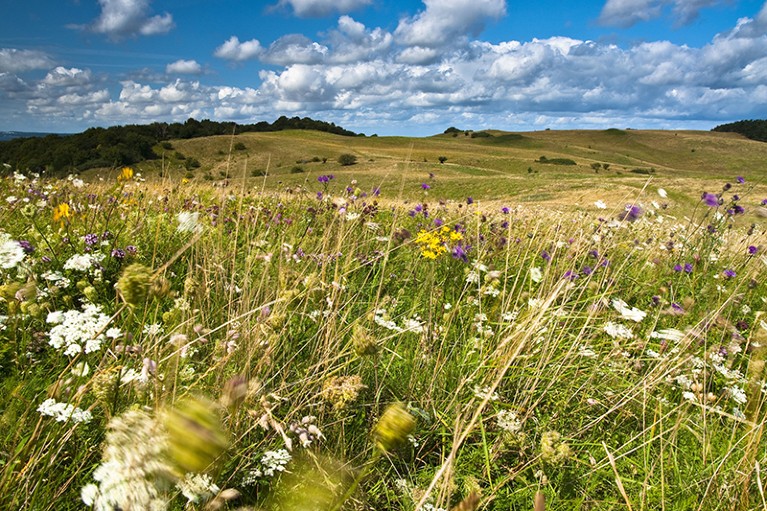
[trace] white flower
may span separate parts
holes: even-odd
[[[102,332],[110,321],[110,317],[102,313],[100,307],[92,304],[87,304],[82,312],[76,310],[72,310],[61,313],[50,313],[47,319],[50,324],[51,319],[59,322],[49,331],[49,344],[56,349],[64,349],[64,353],[72,357],[82,352],[89,353],[98,351],[106,337]]]
[[[194,212],[182,211],[177,214],[177,219],[179,223],[176,231],[181,233],[188,232],[196,232],[203,228],[199,224],[199,212]]]
[[[687,391],[682,393],[683,398],[691,402],[697,402],[698,400],[696,396],[693,392]]]
[[[596,353],[592,348],[585,344],[581,344],[583,345],[580,345],[578,351],[578,355],[581,356],[591,358],[596,357]]]
[[[611,301],[613,306],[621,315],[622,319],[631,320],[637,322],[642,321],[647,314],[647,313],[635,307],[629,308],[627,303],[619,299],[615,299]]]
[[[85,272],[90,270],[105,258],[105,254],[101,253],[89,253],[85,254],[77,254],[70,257],[64,264],[63,269],[68,270],[80,271]]]
[[[187,504],[198,504],[209,500],[219,493],[220,489],[217,485],[213,483],[209,475],[205,474],[186,473],[185,479],[176,483],[177,487],[187,499]]]
[[[532,281],[536,283],[540,283],[541,282],[543,277],[541,269],[538,267],[534,267],[529,270],[530,277]]]
[[[732,399],[739,404],[745,404],[747,400],[747,396],[744,390],[734,384],[733,386],[727,388],[728,391]]]
[[[596,207],[599,209],[607,209],[607,205],[602,200],[598,200],[594,202],[595,207]]]
[[[487,399],[490,401],[495,401],[499,399],[499,395],[495,392],[491,392],[490,387],[482,387],[476,386],[474,389],[474,394],[477,398],[482,399]]]
[[[514,434],[519,433],[522,429],[522,425],[521,421],[515,412],[510,410],[500,410],[496,416],[496,422],[499,428]]]
[[[667,198],[667,193],[664,188],[659,188],[657,191],[658,195],[662,198]]]
[[[676,342],[677,342],[684,338],[685,334],[679,330],[673,329],[661,329],[663,330],[653,331],[650,335],[650,337],[655,338]]]
[[[23,249],[19,243],[11,238],[7,233],[0,231],[0,268],[9,269],[15,268],[24,258],[25,254]]]
[[[53,417],[58,422],[65,422],[70,420],[74,423],[89,423],[92,419],[92,414],[88,411],[77,408],[70,404],[61,402],[57,402],[52,397],[42,402],[37,410],[41,415]]]
[[[633,339],[633,332],[629,328],[622,324],[609,322],[604,325],[603,330],[614,339]]]

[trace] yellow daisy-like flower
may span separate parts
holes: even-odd
[[[133,178],[134,172],[132,168],[130,167],[123,167],[119,175],[118,176],[118,182],[123,181],[128,181],[132,179]]]
[[[63,223],[65,219],[71,218],[71,213],[69,205],[66,203],[60,203],[53,211],[53,222],[59,222]]]

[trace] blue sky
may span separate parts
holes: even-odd
[[[94,126],[207,118],[248,123],[295,115],[330,121],[352,130],[383,135],[431,135],[453,125],[463,129],[497,128],[510,130],[635,128],[704,129],[739,119],[767,118],[767,3],[763,0],[599,0],[532,2],[528,0],[430,0],[387,2],[372,0],[46,0],[4,1],[0,28],[0,130],[75,132]]]

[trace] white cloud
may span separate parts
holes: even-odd
[[[33,70],[50,68],[53,62],[50,56],[43,52],[32,50],[24,50],[9,48],[2,48],[0,51],[0,72],[18,73]]]
[[[264,51],[259,41],[255,39],[248,41],[240,42],[237,36],[233,36],[216,49],[214,55],[220,58],[233,61],[240,62],[257,58]]]
[[[175,27],[171,13],[166,13],[159,15],[151,16],[149,5],[149,0],[98,0],[101,7],[101,15],[87,28],[93,32],[107,34],[112,40],[118,40],[127,37],[141,35],[153,35],[166,33]]]
[[[661,17],[667,7],[671,7],[673,17],[676,25],[687,25],[696,19],[702,9],[726,2],[728,0],[607,0],[602,10],[599,20],[601,24],[610,26],[629,27],[639,22],[644,22]]]
[[[202,74],[202,68],[200,64],[194,60],[185,60],[181,59],[169,64],[166,67],[166,74]]]
[[[335,12],[340,13],[348,13],[354,10],[359,9],[370,4],[372,0],[279,0],[278,6],[291,7],[295,15],[299,17],[323,17],[331,14]]]
[[[266,52],[261,56],[261,60],[268,63],[281,65],[304,64],[313,64],[322,62],[328,52],[327,47],[311,40],[304,36],[299,34],[289,34],[279,38],[271,44]]]
[[[505,0],[424,0],[425,10],[413,17],[401,19],[394,35],[399,43],[409,46],[432,47],[439,47],[452,43],[459,42],[469,36],[477,36],[482,32],[488,19],[498,19],[506,14],[506,5]]]
[[[58,66],[47,74],[42,81],[42,84],[48,86],[73,86],[82,85],[90,83],[92,79],[92,75],[90,70],[83,70],[76,68],[70,68],[68,69],[61,66]]]

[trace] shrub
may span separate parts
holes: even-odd
[[[234,144],[233,148],[238,151],[242,151],[246,150],[246,147],[244,143],[242,142],[238,142]]]
[[[177,151],[174,154],[174,158],[175,158],[182,161],[186,159],[186,156],[181,153]]]
[[[440,163],[441,164],[442,164],[449,159],[445,156],[439,156],[438,159]]]
[[[344,153],[339,156],[337,161],[340,165],[344,166],[348,166],[353,165],[357,163],[357,156],[349,153]]]
[[[161,143],[161,147],[165,150],[172,150],[173,148],[173,146],[171,142],[166,141]]]
[[[295,165],[290,169],[290,173],[292,174],[303,173],[304,171],[303,167],[299,165]]]

